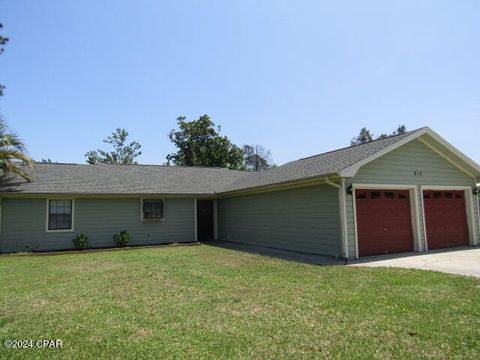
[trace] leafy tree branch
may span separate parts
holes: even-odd
[[[90,151],[85,154],[86,162],[90,164],[100,163],[121,164],[136,164],[135,159],[143,153],[140,150],[141,146],[139,142],[133,141],[128,144],[127,139],[129,134],[127,130],[118,127],[114,133],[103,140],[103,142],[109,144],[113,147],[113,151],[107,151],[99,149],[98,150]]]

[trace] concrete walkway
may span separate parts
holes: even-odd
[[[465,247],[448,249],[434,250],[427,253],[408,253],[389,255],[373,256],[349,262],[349,266],[389,267],[412,268],[437,271],[462,275],[472,276],[480,278],[480,248]]]

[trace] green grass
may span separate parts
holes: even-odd
[[[203,246],[158,248],[46,256],[0,256],[0,339],[63,339],[63,349],[7,349],[0,345],[0,358],[111,358],[189,358],[241,358],[245,359],[292,358],[363,358],[367,359],[418,358],[480,358],[480,280],[471,278],[417,270],[308,265],[201,245]]]

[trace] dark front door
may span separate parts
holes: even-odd
[[[213,240],[214,231],[213,216],[213,200],[197,200],[197,233],[198,241],[204,241]]]

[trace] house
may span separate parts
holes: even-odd
[[[218,239],[305,253],[327,255],[339,258],[354,258],[378,254],[414,251],[421,252],[444,247],[480,244],[479,206],[475,199],[476,185],[480,179],[480,166],[451,145],[429,128],[425,127],[402,134],[293,161],[279,167],[256,173],[215,168],[135,165],[113,165],[37,164],[32,171],[33,181],[29,183],[17,178],[8,179],[0,185],[1,212],[0,237],[0,253],[72,249],[74,236],[83,232],[90,238],[90,247],[113,247],[112,234],[126,229],[131,235],[130,245],[181,243]]]

